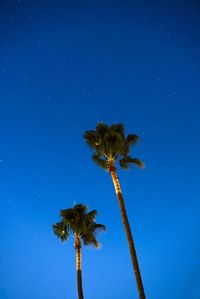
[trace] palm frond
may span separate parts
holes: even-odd
[[[125,142],[131,145],[132,145],[138,142],[139,140],[139,136],[135,134],[128,134],[125,140]]]
[[[107,155],[109,156],[111,155],[116,158],[117,153],[120,153],[122,150],[124,142],[123,136],[118,132],[109,131],[105,136],[104,141],[105,146],[107,150]]]
[[[119,132],[115,132],[109,131],[105,136],[105,140],[108,144],[111,150],[113,147],[117,147],[117,148],[121,147],[124,143],[123,137]]]
[[[94,227],[94,231],[95,233],[100,231],[104,231],[105,233],[106,229],[106,226],[101,224],[97,224],[95,223]]]
[[[119,162],[121,168],[124,169],[128,169],[129,167],[128,163],[126,162],[124,158],[122,159],[120,159]]]
[[[83,241],[85,245],[92,245],[97,248],[98,248],[100,244],[97,240],[96,237],[97,233],[100,233],[98,232],[103,231],[103,233],[106,229],[105,225],[93,223],[89,226],[89,229],[85,235],[83,237]]]
[[[64,209],[66,210],[61,210],[60,212],[60,216],[63,217],[61,218],[65,220],[65,223],[68,223],[70,226],[71,221],[72,222],[74,218],[74,213],[73,209]]]
[[[140,160],[136,158],[133,158],[129,156],[125,156],[124,158],[119,161],[121,168],[126,169],[128,169],[130,165],[131,164],[133,163],[134,164],[141,168],[144,168],[144,163]]]
[[[133,163],[139,167],[141,168],[145,168],[145,166],[144,162],[137,158],[133,158],[131,162],[132,163]]]
[[[108,131],[109,130],[109,126],[102,122],[101,122],[99,123],[98,123],[96,127],[96,131],[98,135],[100,138],[101,139],[103,139],[105,135]]]
[[[62,242],[68,239],[69,234],[67,226],[61,221],[62,222],[59,222],[54,225],[53,226],[53,230],[56,236],[60,239],[61,239]]]
[[[128,136],[127,134],[126,140],[125,138],[124,144],[122,148],[121,154],[124,156],[128,156],[129,153],[132,145],[136,144],[139,140],[139,137],[135,134],[129,134]]]
[[[93,161],[99,165],[101,167],[105,169],[107,169],[107,162],[103,159],[100,158],[96,155],[92,155],[92,157]]]
[[[111,125],[109,129],[110,129],[110,131],[121,134],[123,137],[124,135],[124,125],[121,123],[117,124],[115,124]]]
[[[97,240],[94,235],[90,234],[86,235],[85,234],[83,239],[82,237],[84,245],[89,246],[87,245],[91,245],[95,247],[95,248],[99,247],[99,244]]]
[[[120,162],[120,166],[124,169],[128,169],[130,165],[130,164],[134,163],[136,165],[141,168],[144,168],[144,163],[140,160],[137,158],[133,158],[130,156],[125,156],[124,158],[119,161]]]
[[[96,147],[100,142],[100,140],[96,131],[92,130],[88,131],[86,131],[83,136],[86,141],[86,142],[90,148],[91,148],[95,149]]]
[[[93,220],[94,222],[97,214],[97,211],[95,210],[93,210],[87,213],[87,221],[92,222]]]
[[[87,212],[88,208],[88,207],[82,204],[76,204],[73,208],[74,211],[75,209],[78,214],[83,214]]]

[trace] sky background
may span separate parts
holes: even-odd
[[[0,4],[0,123],[1,131],[0,152],[0,299],[77,299],[75,260],[73,238],[63,245],[53,234],[51,225],[59,221],[59,210],[71,207],[76,203],[84,203],[91,209],[98,209],[97,223],[106,224],[107,232],[100,235],[101,249],[97,250],[88,247],[83,249],[83,286],[86,299],[127,299],[138,298],[125,235],[122,225],[118,205],[110,176],[91,161],[91,154],[82,137],[85,130],[93,129],[100,120],[109,124],[123,122],[127,133],[136,133],[142,138],[131,154],[143,160],[147,166],[143,171],[134,167],[128,171],[118,171],[136,246],[147,299],[200,299],[200,219],[199,215],[200,175],[200,121],[200,4],[196,1],[101,1],[48,1],[2,0]]]

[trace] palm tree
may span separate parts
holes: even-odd
[[[130,134],[125,136],[124,128],[123,124],[116,124],[109,126],[101,122],[96,126],[96,130],[90,130],[85,132],[84,138],[92,151],[93,149],[93,153],[92,157],[93,161],[106,170],[109,171],[113,182],[120,209],[122,219],[127,238],[134,271],[140,299],[145,299],[145,294],[144,290],[141,276],[136,252],[132,235],[125,206],[123,198],[119,180],[117,175],[116,166],[116,162],[119,162],[120,166],[124,169],[128,169],[132,163],[142,168],[144,167],[143,162],[136,158],[132,158],[130,155],[131,146],[138,142],[139,138],[136,134]]]
[[[76,252],[76,263],[77,279],[78,295],[79,299],[84,299],[83,293],[82,282],[82,265],[81,244],[81,240],[84,245],[92,245],[97,248],[99,244],[96,238],[96,233],[100,230],[105,231],[105,226],[101,224],[96,224],[95,219],[97,212],[96,210],[89,212],[86,211],[88,210],[86,206],[81,204],[77,204],[72,208],[61,210],[60,214],[61,218],[61,221],[52,226],[55,234],[60,238],[62,242],[68,240],[70,234],[74,235],[74,245]]]

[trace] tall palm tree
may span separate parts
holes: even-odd
[[[113,182],[120,209],[122,219],[127,238],[134,271],[140,299],[145,299],[145,294],[141,276],[136,252],[132,235],[125,206],[123,198],[119,180],[117,175],[116,166],[116,162],[118,162],[122,169],[128,169],[132,163],[142,168],[144,167],[143,162],[136,158],[132,158],[130,155],[131,146],[135,144],[140,138],[135,134],[130,134],[125,136],[124,128],[123,124],[116,124],[109,126],[103,123],[99,123],[96,127],[96,130],[90,130],[85,132],[84,138],[92,151],[93,151],[92,160],[104,169],[110,172],[111,177]]]
[[[87,212],[87,207],[81,204],[77,204],[72,208],[61,210],[60,214],[61,218],[61,221],[52,226],[55,234],[60,238],[62,242],[68,240],[70,234],[74,235],[74,245],[76,252],[76,263],[77,279],[78,295],[79,299],[84,299],[83,293],[82,282],[82,265],[81,244],[81,240],[84,245],[92,245],[97,248],[99,244],[96,238],[96,233],[100,230],[105,231],[105,226],[101,224],[96,224],[95,219],[97,213],[96,209],[90,212]]]

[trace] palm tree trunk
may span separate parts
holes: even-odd
[[[77,279],[78,296],[79,299],[84,299],[83,293],[82,282],[82,273],[81,256],[81,246],[80,237],[76,236],[75,238],[75,242],[76,258],[76,263]]]
[[[125,206],[118,177],[117,176],[116,169],[114,166],[109,169],[110,171],[111,176],[115,189],[120,209],[122,219],[127,238],[131,257],[135,276],[140,299],[146,299],[145,295],[141,276],[137,257],[136,250],[134,244],[132,235]]]

